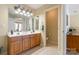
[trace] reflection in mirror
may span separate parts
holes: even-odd
[[[13,11],[12,13],[10,9],[9,11],[8,15],[9,14],[8,27],[8,32],[26,32],[31,30],[31,26],[30,24],[31,20],[30,22],[31,17],[27,17],[13,13]]]
[[[39,30],[39,16],[37,16],[35,20],[35,29],[38,30]]]
[[[15,29],[15,32],[21,32],[22,30],[22,23],[14,23],[15,27],[14,25]]]
[[[39,17],[37,16],[36,18],[33,14],[33,17],[32,15],[27,17],[27,16],[22,15],[17,13],[15,13],[15,10],[11,8],[8,9],[9,14],[8,12],[9,17],[8,24],[8,32],[11,32],[9,33],[14,32],[29,32],[27,31],[31,32],[35,32],[35,30],[39,30]]]

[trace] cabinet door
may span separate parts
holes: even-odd
[[[15,41],[17,42],[14,42],[14,47],[15,45],[14,49],[16,55],[17,54],[20,52],[20,48],[19,41]]]
[[[14,44],[15,45],[14,43],[10,43],[9,46],[9,53],[10,55],[14,55],[15,53],[14,48],[15,48]]]
[[[34,34],[32,35],[31,36],[31,48],[35,46],[36,46],[36,38]]]
[[[13,37],[9,39],[9,54],[17,54],[21,52],[22,52],[22,37]]]
[[[79,52],[79,36],[76,36],[75,40],[74,38],[75,43],[75,47],[77,52]]]
[[[19,44],[19,52],[22,52],[23,51],[22,47],[23,49],[22,44],[23,46],[22,40],[23,39],[20,39]]]
[[[9,49],[9,54],[13,55],[16,54],[15,51],[15,43],[18,39],[16,37],[13,37],[9,38],[9,43],[8,41]]]
[[[30,48],[30,41],[29,36],[23,36],[23,50],[26,50]]]
[[[39,45],[40,44],[41,36],[40,34],[36,34],[36,38],[35,36],[36,40],[36,45]]]
[[[68,37],[67,35],[67,48],[71,50],[71,51],[75,50],[74,51],[77,49],[78,45],[79,42],[77,40],[79,39],[78,36],[73,35],[69,35]]]

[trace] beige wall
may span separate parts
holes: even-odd
[[[48,41],[47,39],[48,44],[50,44],[54,45],[52,44],[57,45],[58,43],[58,8],[54,8],[56,9],[48,10],[50,11],[46,12],[46,37],[48,37]]]
[[[7,44],[6,46],[7,41],[6,43],[7,38],[8,26],[8,9],[6,5],[0,5],[0,46],[2,46],[6,48]]]
[[[70,27],[72,27],[76,29],[78,33],[79,31],[79,14],[74,14],[76,15],[70,15]]]

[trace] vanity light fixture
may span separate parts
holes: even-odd
[[[22,8],[19,4],[18,6],[15,6],[14,9],[16,14],[20,14],[21,15],[30,17],[33,16],[32,10],[29,9],[25,10],[23,6]]]

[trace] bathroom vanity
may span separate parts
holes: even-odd
[[[41,41],[41,33],[39,32],[28,33],[22,32],[24,33],[10,35],[9,33],[8,38],[8,54],[13,55],[14,55],[18,54],[24,51],[26,51],[36,46],[40,45]]]
[[[9,12],[8,13],[9,17],[8,20],[9,18],[8,23],[8,34],[9,32],[8,37],[8,46],[7,44],[8,48],[7,51],[8,49],[8,54],[9,54],[13,55],[14,53],[14,55],[17,54],[21,53],[22,52],[30,49],[38,45],[40,45],[41,41],[41,32],[40,34],[41,29],[41,25],[39,25],[39,17],[35,16],[31,16],[27,17],[29,16],[19,15],[21,14],[12,13],[11,10],[13,10],[13,12],[16,11],[14,9],[10,8],[9,7]]]

